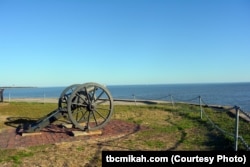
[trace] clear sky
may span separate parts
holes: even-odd
[[[0,86],[67,86],[75,83],[96,82],[108,85],[125,84],[157,84],[180,83],[244,82],[250,82],[250,0],[244,0],[21,0],[0,0]]]

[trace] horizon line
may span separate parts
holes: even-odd
[[[108,86],[129,86],[150,85],[173,85],[190,84],[235,84],[250,83],[250,81],[244,81],[242,82],[195,82],[189,83],[191,82],[183,83],[143,83],[127,84],[103,84],[101,85]],[[65,86],[61,85],[62,86],[59,85],[55,86],[0,86],[0,89],[11,88],[35,88],[52,87],[67,87],[71,85],[69,85]],[[97,81],[96,83],[98,83]]]

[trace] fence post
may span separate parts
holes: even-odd
[[[203,116],[202,115],[202,105],[201,96],[199,96],[199,100],[200,108],[200,114],[201,120]]]
[[[136,99],[134,94],[132,95],[134,98],[135,105],[138,105],[136,103]]]
[[[3,94],[4,89],[0,88],[0,102],[3,102],[4,101]]]
[[[43,104],[45,104],[45,98],[46,96],[44,91],[43,98]]]
[[[11,95],[9,91],[9,95],[8,99],[9,103],[11,99]]]
[[[236,113],[235,118],[235,151],[239,150],[238,149],[238,135],[239,121],[239,107],[237,106],[235,106],[235,111],[236,111],[235,115]]]
[[[174,107],[174,103],[172,95],[170,95],[171,99],[172,106]]]

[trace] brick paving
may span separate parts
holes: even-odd
[[[16,133],[16,129],[12,128],[13,129],[9,128],[5,130],[3,130],[0,134],[0,148],[3,149],[12,149],[21,147],[25,147],[41,145],[58,143],[63,142],[67,142],[83,140],[90,140],[94,138],[96,139],[106,137],[112,137],[129,134],[134,133],[142,129],[139,125],[138,125],[119,120],[111,120],[102,130],[102,134],[100,135],[82,136],[74,136],[72,135],[72,131],[74,131],[78,129],[74,129],[64,128],[59,125],[56,125],[52,124],[41,130],[41,134],[32,135],[24,136],[18,133]]]

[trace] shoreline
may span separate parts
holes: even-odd
[[[113,99],[114,104],[149,104],[170,104],[181,103],[193,105],[200,105],[197,103],[179,102],[175,102],[163,100],[149,100],[131,99]],[[3,101],[3,103],[16,102],[31,102],[48,103],[58,103],[58,98],[31,98],[27,97],[29,98],[13,98],[7,99],[6,97]],[[210,107],[221,108],[229,109],[227,108],[232,108],[233,106],[216,105],[212,105],[212,104],[208,106]],[[205,106],[207,105],[202,105]]]
[[[170,101],[151,100],[143,100],[125,99],[113,99],[114,106],[115,105],[143,105],[162,104],[172,104],[172,102]],[[6,104],[12,102],[23,102],[34,103],[32,102],[39,103],[53,103],[57,104],[58,102],[58,98],[14,98],[12,99],[5,100],[1,103],[0,103],[1,105]],[[231,107],[229,106],[214,105],[210,105],[207,107],[215,108],[226,109],[230,112],[235,115],[236,113],[236,112],[231,105]],[[245,115],[242,111],[239,115],[240,117],[249,122],[250,122],[250,112],[244,112],[246,113]],[[195,105],[200,105],[198,104],[186,103],[184,104]],[[183,102],[178,102],[181,103],[185,103]],[[206,107],[206,105],[203,106]]]
[[[13,98],[9,99],[4,99],[4,102],[8,102],[6,103],[11,102],[32,102],[47,103],[58,103],[58,98]]]
[[[152,104],[167,103],[172,103],[169,101],[151,100],[141,100],[125,99],[113,99],[114,104],[122,105],[137,104],[144,104],[144,105],[148,104]],[[46,103],[58,103],[58,98],[13,98],[9,99],[4,99],[3,103],[16,102],[29,102]]]
[[[173,105],[177,102],[173,102],[164,100],[149,100],[131,99],[113,99],[113,103],[115,104],[122,105],[131,105],[131,104],[135,105],[139,104],[140,105],[165,104],[173,104]],[[4,99],[3,103],[16,102],[29,102],[46,103],[58,103],[58,98],[13,98],[9,99]],[[209,107],[219,108],[223,108],[228,109],[234,107],[232,106],[214,105],[209,105]],[[178,102],[176,103],[181,103],[193,105],[200,105],[197,103],[192,103],[182,102]],[[205,106],[207,105],[202,105]]]

